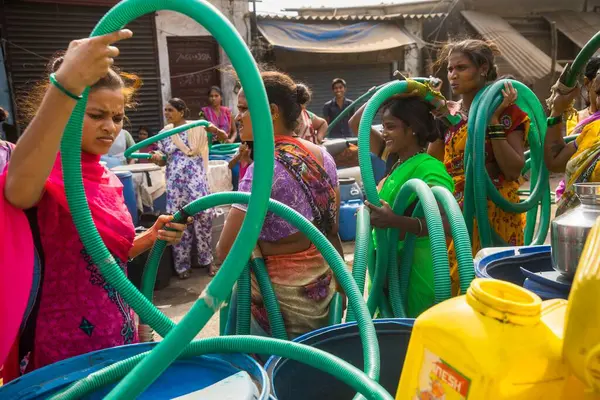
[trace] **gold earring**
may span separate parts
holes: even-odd
[[[273,119],[274,121],[278,119],[279,118],[279,114],[275,114],[273,117]]]

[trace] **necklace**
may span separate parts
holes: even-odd
[[[407,158],[403,160],[399,158],[396,162],[391,169],[391,171],[393,171],[398,167],[405,162],[418,155],[426,152],[426,148],[422,148],[417,152]]]

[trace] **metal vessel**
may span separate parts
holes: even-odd
[[[600,184],[592,183],[579,183],[574,185],[576,194],[580,200],[580,204],[576,207],[553,220],[551,226],[552,263],[554,269],[569,277],[573,277],[575,273],[588,235],[592,227],[600,215]]]

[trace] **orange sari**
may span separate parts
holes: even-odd
[[[445,137],[445,150],[444,163],[448,172],[452,176],[455,186],[455,197],[462,210],[464,201],[465,179],[465,170],[464,161],[467,138],[468,122],[464,116],[461,122],[447,131]],[[488,200],[488,214],[491,226],[505,242],[512,246],[524,245],[525,215],[506,212],[495,205],[492,201]],[[517,105],[511,105],[504,112],[500,120],[505,129],[507,135],[520,130],[524,132],[524,141],[526,142],[530,124],[530,119]],[[519,196],[517,192],[520,186],[519,181],[508,181],[501,175],[491,180],[504,198],[515,203],[519,202]],[[457,263],[455,258],[454,245],[452,244],[449,250],[449,254],[451,262],[451,273],[454,292],[458,291],[458,278]],[[481,249],[481,245],[476,220],[473,226],[472,251],[474,256]],[[486,158],[486,164],[495,161],[490,141],[486,140],[485,144]]]

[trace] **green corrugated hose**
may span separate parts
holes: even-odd
[[[507,80],[501,80],[481,90],[476,97],[469,112],[469,120],[474,122],[469,124],[465,156],[466,168],[465,175],[471,191],[465,190],[464,215],[467,226],[472,226],[472,211],[476,218],[482,248],[507,245],[491,227],[488,214],[488,198],[504,211],[516,213],[527,212],[527,222],[525,230],[525,244],[543,244],[549,227],[550,213],[550,198],[548,172],[543,161],[543,146],[546,129],[546,117],[542,106],[537,98],[529,88],[520,82],[511,80],[511,82],[519,94],[516,104],[530,116],[531,122],[528,138],[531,156],[531,184],[533,189],[528,199],[519,203],[512,203],[504,198],[494,185],[485,168],[485,138],[489,119],[502,101],[501,90]],[[540,224],[535,232],[538,209],[541,205],[542,212]]]
[[[376,382],[370,379],[361,371],[347,362],[319,349],[298,343],[274,339],[249,336],[228,336],[226,337],[209,338],[191,342],[181,354],[181,358],[218,353],[235,353],[246,352],[259,354],[265,352],[265,343],[269,347],[268,352],[286,358],[299,361],[336,377],[364,395],[367,399],[376,400],[393,400],[392,396]],[[63,393],[53,398],[62,400],[82,398],[109,384],[113,384],[132,371],[137,364],[152,352],[145,352],[125,360],[120,361],[91,374],[72,385]]]
[[[352,270],[352,275],[357,284],[357,285],[362,296],[363,295],[369,259],[369,246],[372,247],[370,218],[370,214],[368,208],[364,206],[361,206],[357,213],[355,249]],[[354,321],[355,319],[354,309],[349,306],[347,311],[346,322]]]
[[[570,66],[564,83],[569,87],[573,87],[588,61],[591,59],[600,47],[600,32],[598,32],[590,39],[578,54],[575,59],[572,65]]]
[[[247,264],[237,282],[237,297],[238,299],[236,321],[236,331],[238,335],[250,335],[251,313],[251,284],[250,269]]]
[[[451,297],[451,287],[449,269],[448,254],[442,219],[435,198],[428,185],[421,180],[411,179],[402,186],[393,205],[394,212],[399,215],[404,215],[406,207],[410,206],[409,200],[416,194],[419,200],[419,206],[415,211],[415,215],[424,214],[427,224],[430,241],[433,266],[434,286],[434,293],[436,304]],[[408,287],[408,279],[401,282],[406,285],[407,292],[400,296],[400,279],[398,279],[397,248],[391,244],[398,243],[399,229],[388,229],[388,235],[390,270],[390,276],[396,276],[395,280],[390,280],[390,298],[395,317],[403,314],[406,306]],[[413,263],[413,256],[409,258],[402,257],[402,269],[410,271]],[[405,245],[411,249],[414,245],[415,235],[410,235],[412,240],[406,241]]]
[[[264,262],[263,258],[253,258],[250,262],[258,284],[266,310],[267,310],[271,333],[271,336],[277,339],[285,340],[289,340],[282,315],[280,310],[278,301]]]
[[[330,303],[330,307],[328,319],[329,325],[336,325],[342,323],[343,313],[343,300],[342,296],[339,292],[335,292]]]
[[[146,139],[133,145],[125,151],[124,156],[128,158],[139,159],[147,159],[151,158],[151,154],[147,153],[136,153],[136,151],[144,147],[154,143],[178,133],[183,132],[194,127],[201,126],[205,127],[209,126],[209,122],[203,120],[199,120],[188,123],[182,125],[165,131],[153,136]]]
[[[451,233],[453,238],[455,238],[454,242],[458,267],[459,278],[461,293],[465,294],[475,276],[471,243],[461,210],[456,201],[454,196],[450,191],[443,187],[432,187],[431,190],[437,201],[443,208],[450,224]]]
[[[267,210],[288,221],[313,242],[333,271],[346,294],[350,305],[356,310],[359,332],[362,340],[365,364],[365,371],[372,379],[377,380],[379,376],[379,348],[374,327],[368,311],[354,280],[348,271],[342,258],[326,237],[314,225],[288,206],[270,199]],[[135,312],[144,312],[143,320],[165,338],[137,368],[139,372],[128,375],[139,380],[139,376],[147,377],[151,373],[157,376],[176,358],[207,321],[200,319],[202,302],[206,300],[203,294],[177,326],[152,305],[147,309],[143,307]],[[225,192],[208,195],[191,203],[174,215],[174,221],[183,221],[187,215],[193,215],[206,209],[221,205],[235,203],[246,204],[251,197],[248,193],[236,192]],[[206,289],[205,294],[218,279],[229,279],[231,288],[239,275],[229,278],[224,265]],[[264,345],[257,353],[282,355],[273,351],[270,344],[272,339],[262,338]],[[142,294],[135,289],[125,293],[135,304],[139,304],[139,298],[146,300]],[[121,391],[117,394],[126,398],[132,398],[138,395],[131,391]],[[140,393],[152,382],[142,381]],[[144,369],[140,368],[145,362],[149,363]],[[162,242],[157,241],[156,247]],[[160,353],[161,348],[166,354]],[[156,321],[162,323],[154,325]],[[118,389],[119,385],[111,393]]]
[[[408,281],[398,276],[396,244],[398,240],[398,232],[379,229],[375,229],[378,246],[376,254],[376,265],[371,286],[368,302],[369,310],[373,316],[378,306],[383,317],[390,313],[388,309],[388,300],[383,295],[383,286],[386,280],[391,279],[389,288],[393,315],[399,317],[405,315],[405,307],[404,303],[408,289]],[[383,102],[393,95],[406,92],[409,84],[405,81],[395,81],[389,83],[379,90],[375,94],[368,102],[360,122],[358,143],[360,168],[367,199],[376,206],[381,206],[372,170],[370,151],[370,130],[373,119]],[[426,185],[418,191],[419,195],[428,199],[424,214],[427,222],[432,224],[430,230],[432,253],[434,261],[434,284],[435,298],[437,302],[442,301],[450,297],[450,283],[446,243],[440,213],[430,189]],[[466,251],[463,243],[470,244],[468,236],[464,236],[466,228],[462,219],[453,218],[456,228],[452,230],[455,242],[460,243],[461,256],[458,262],[462,263],[463,279],[470,282],[474,276],[471,252],[469,245],[467,254],[461,254]],[[420,185],[416,183],[407,184],[401,189],[402,195],[398,195],[396,202],[399,208],[393,208],[397,213],[408,205],[403,203],[407,200],[409,192]],[[415,236],[407,235],[403,253],[406,265],[411,265]],[[408,276],[410,270],[405,267],[403,276]],[[447,209],[455,211],[455,207],[444,205]],[[449,202],[445,198],[440,201]],[[418,206],[415,211],[420,212]]]
[[[127,279],[102,241],[93,222],[82,184],[80,159],[81,155],[81,135],[89,88],[85,90],[82,101],[78,103],[69,121],[61,145],[67,199],[76,228],[87,251],[107,281],[117,290],[140,317],[165,338],[149,355],[137,357],[141,362],[108,394],[107,398],[136,398],[176,359],[213,314],[228,297],[235,282],[238,278],[258,238],[267,209],[271,188],[274,160],[273,132],[267,98],[258,70],[248,49],[231,23],[210,4],[199,0],[125,0],[111,9],[92,32],[93,37],[118,30],[131,21],[145,14],[161,10],[170,10],[188,15],[200,23],[217,39],[228,55],[242,83],[252,112],[251,117],[258,145],[255,149],[255,175],[252,194],[234,193],[208,196],[191,204],[185,212],[197,211],[218,205],[216,200],[228,200],[219,204],[248,203],[248,213],[230,253],[238,258],[227,257],[220,271],[207,287],[190,311],[173,330],[174,324],[152,305]],[[297,213],[281,204],[275,204],[272,211],[293,223],[322,251],[325,258],[336,274],[357,314],[358,324],[365,352],[365,368],[370,378],[377,380],[379,375],[379,349],[374,327],[357,287],[336,250],[314,225]],[[250,339],[249,346],[241,349],[258,353],[269,353],[292,358],[299,357],[282,350],[282,346],[292,349],[298,345],[286,341],[284,345],[274,345],[274,339]],[[334,363],[327,363],[328,357],[320,357],[317,349],[309,351],[308,363],[343,369],[343,361],[334,358]],[[375,383],[367,380],[366,387],[376,389],[367,395],[371,398],[392,398]],[[343,376],[345,382],[356,388],[356,381],[364,381],[357,371]],[[242,345],[242,338],[232,338],[234,345]],[[185,217],[183,213],[176,213],[176,219],[181,222]],[[100,375],[112,379],[111,373],[104,370]],[[216,346],[211,351],[223,351],[223,347]],[[228,343],[224,337],[218,344]]]
[[[271,189],[274,159],[273,131],[266,93],[258,70],[248,49],[232,24],[209,3],[197,0],[176,1],[162,0],[128,0],[118,4],[108,12],[93,31],[92,37],[119,30],[131,21],[145,14],[164,9],[184,13],[204,25],[220,43],[230,58],[240,77],[252,112],[252,123],[255,128],[256,139],[260,146],[256,146],[255,168],[258,172],[253,182],[253,190],[249,204],[247,217],[244,221],[239,236],[242,240],[236,240],[231,251],[240,259],[227,258],[222,268],[227,272],[212,280],[200,302],[196,302],[196,322],[202,326],[226,298],[243,267],[241,260],[248,259],[260,232],[267,209],[267,204]],[[61,145],[67,199],[72,217],[83,244],[105,279],[114,287],[145,321],[163,336],[173,324],[154,307],[148,299],[139,293],[125,276],[102,241],[93,222],[83,187],[81,173],[81,133],[89,91],[89,87],[75,108],[67,126]],[[156,378],[170,360],[162,357],[158,360],[152,358],[149,370],[142,364],[143,370],[150,373],[126,377],[121,384],[109,397],[129,393],[128,397],[135,397]],[[146,382],[141,382],[140,376],[147,378]]]

